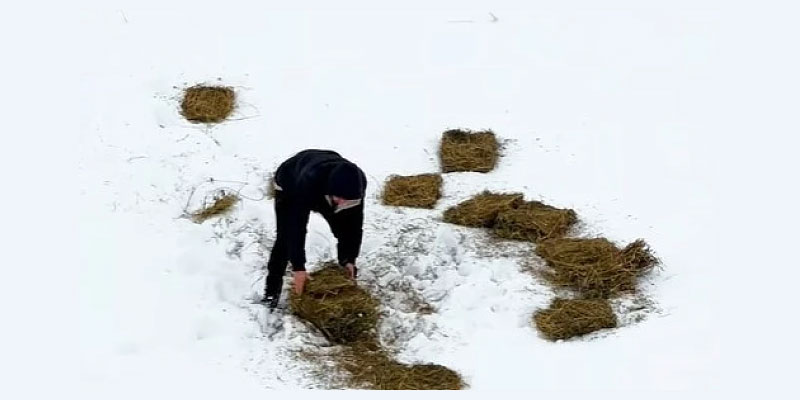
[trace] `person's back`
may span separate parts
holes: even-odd
[[[363,232],[363,202],[367,181],[360,168],[337,153],[329,150],[303,150],[281,164],[275,174],[275,207],[277,223],[277,237],[270,256],[265,294],[265,301],[273,308],[277,305],[287,262],[291,262],[295,277],[295,291],[301,293],[306,279],[305,266],[305,244],[306,228],[311,210],[318,212],[326,219],[338,241],[337,246],[339,263],[355,278],[357,269],[354,263],[359,253]]]
[[[327,178],[330,171],[333,167],[343,163],[351,163],[336,152],[329,150],[321,150],[309,149],[298,153],[282,163],[278,168],[275,174],[275,182],[286,195],[309,195],[319,187],[319,183],[323,182]]]

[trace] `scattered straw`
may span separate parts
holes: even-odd
[[[555,299],[547,309],[537,311],[534,315],[533,321],[541,333],[549,340],[559,340],[587,334],[602,329],[615,328],[617,324],[616,316],[607,300],[579,300]]]
[[[545,260],[549,269],[543,271],[544,277],[556,286],[572,288],[578,291],[585,298],[608,298],[621,293],[635,291],[638,277],[652,269],[657,261],[643,240],[638,240],[630,245],[624,250],[620,250],[612,243],[605,238],[587,239],[569,239],[562,238],[545,240],[536,246],[536,253]]]
[[[226,194],[222,193],[214,198],[213,202],[202,209],[189,215],[195,223],[201,223],[213,217],[224,215],[240,200],[238,196],[234,194]]]
[[[443,172],[459,172],[463,171],[488,172],[495,168],[499,155],[499,145],[495,135],[492,131],[473,132],[466,130],[449,130],[443,133],[440,146],[440,159]]]
[[[423,208],[433,208],[435,204],[441,196],[442,177],[437,174],[422,174],[413,176],[401,176],[393,175],[386,182],[382,195],[383,204],[393,206],[401,206]]]
[[[424,364],[410,365],[400,363],[394,360],[383,350],[375,351],[354,346],[346,350],[338,362],[341,368],[348,373],[348,381],[351,386],[365,389],[384,390],[459,390],[465,386],[463,381],[457,373],[443,366],[434,364]]]
[[[199,123],[217,123],[226,119],[233,112],[235,101],[235,93],[232,88],[221,86],[211,86],[197,85],[185,89],[181,107],[182,114],[188,121]]]
[[[531,201],[512,209],[501,211],[498,215],[494,229],[494,233],[499,237],[507,239],[526,240],[537,242],[550,238],[563,237],[577,221],[577,214],[572,209],[560,209],[535,201]]]
[[[487,191],[446,210],[443,217],[445,222],[472,227],[492,227],[500,213],[517,207],[523,203],[523,195],[515,193],[509,194],[500,194],[492,193]]]

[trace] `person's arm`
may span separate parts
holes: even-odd
[[[310,211],[309,207],[296,199],[292,199],[288,209],[287,228],[288,233],[287,238],[289,261],[291,262],[293,271],[305,271],[306,256],[305,253],[305,243]]]
[[[307,273],[305,269],[306,258],[305,253],[305,243],[308,223],[310,212],[310,208],[294,199],[290,204],[288,211],[287,226],[288,235],[287,240],[289,258],[293,272],[294,290],[297,295],[303,294],[305,284],[307,279]]]
[[[350,209],[344,210],[332,216],[331,227],[334,235],[337,239],[337,249],[338,261],[341,266],[355,265],[356,260],[359,255],[363,237],[364,206],[363,201],[359,205]]]

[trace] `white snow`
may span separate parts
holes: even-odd
[[[270,391],[323,387],[288,352],[320,341],[291,315],[279,332],[257,303],[275,227],[271,201],[263,199],[267,176],[284,159],[303,148],[332,148],[359,164],[369,174],[366,231],[360,263],[362,284],[381,298],[385,312],[380,333],[404,361],[439,362],[463,374],[472,390],[521,390],[539,397],[590,390],[603,397],[663,391],[781,394],[791,391],[791,367],[798,354],[791,327],[797,273],[791,253],[794,222],[798,96],[797,7],[790,2],[657,1],[556,2],[412,1],[383,5],[365,1],[311,2],[86,2],[16,6],[2,17],[7,135],[3,169],[9,179],[4,203],[12,228],[4,257],[2,359],[3,399],[80,395],[84,398],[177,396],[207,398],[271,395]],[[441,223],[441,211],[485,189],[523,192],[529,198],[576,209],[582,220],[581,236],[603,235],[622,244],[644,237],[663,259],[665,269],[643,282],[649,303],[631,297],[615,303],[625,326],[575,341],[548,343],[530,325],[531,314],[555,296],[551,289],[524,270],[531,248],[517,243],[495,243],[483,232]],[[441,132],[454,127],[493,129],[506,144],[498,169],[488,174],[445,174],[444,197],[433,211],[382,207],[376,198],[387,175],[437,172],[436,148]],[[176,111],[182,87],[203,82],[234,85],[240,100],[234,120],[210,127],[188,124]],[[219,189],[240,192],[245,199],[229,217],[198,225],[181,216]],[[309,263],[335,257],[335,242],[323,219],[313,217],[307,244]],[[414,303],[422,298],[437,310],[429,315],[415,313]]]

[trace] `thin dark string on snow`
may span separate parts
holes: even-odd
[[[226,183],[235,183],[245,185],[249,185],[249,183],[248,182],[232,180],[226,180],[216,179],[212,177],[210,178],[208,178],[208,182],[207,183],[221,182]]]
[[[237,102],[237,106],[235,112],[238,116],[235,118],[229,118],[229,120],[238,121],[261,117],[261,111],[256,105],[252,103],[239,100]],[[244,108],[249,108],[255,111],[255,113],[251,113],[245,114]],[[242,87],[246,90],[252,90],[252,88],[246,88]]]
[[[247,196],[242,194],[241,193],[244,188],[253,185],[247,182],[228,180],[220,180],[212,177],[207,180],[193,187],[187,199],[187,201],[183,209],[183,213],[180,217],[187,218],[192,214],[188,211],[192,200],[198,188],[206,184],[218,183],[231,183],[240,184],[243,186],[237,189],[227,186],[216,187],[216,190],[225,193],[226,190],[235,194],[237,197],[253,201],[263,201],[267,196],[266,192],[259,198]],[[206,194],[206,199],[209,195],[211,194]]]
[[[212,140],[218,147],[222,147],[220,142],[215,138],[213,136],[211,132],[212,128],[211,124],[208,124],[204,130],[203,129],[204,134]]]
[[[228,118],[224,121],[228,122],[229,121],[234,122],[243,121],[260,117],[260,115],[252,115],[250,116],[245,116],[233,118]]]
[[[231,180],[222,180],[213,178],[209,178],[208,183],[230,183],[239,184],[243,186],[238,189],[234,189],[230,187],[218,187],[217,189],[223,190],[226,189],[235,192],[236,195],[242,198],[254,201],[260,201],[266,198],[266,194],[262,195],[260,198],[256,198],[247,196],[241,194],[241,192],[245,187],[249,186],[253,186],[253,184],[247,182]]]

